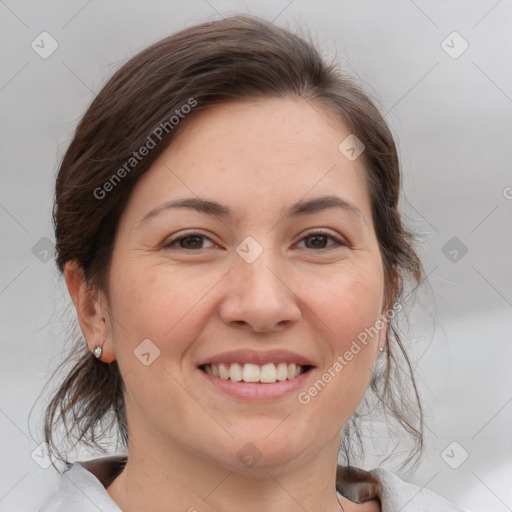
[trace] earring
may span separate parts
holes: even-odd
[[[97,345],[93,351],[94,356],[98,359],[101,359],[102,353],[102,346],[98,345],[98,347]]]
[[[380,347],[379,349],[380,353],[383,353],[384,351],[384,347]]]

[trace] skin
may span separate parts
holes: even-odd
[[[385,311],[383,266],[372,220],[363,160],[348,161],[337,147],[351,132],[332,112],[301,99],[272,99],[229,103],[198,113],[138,182],[121,217],[111,263],[107,294],[99,290],[88,290],[80,268],[72,261],[65,266],[65,279],[90,349],[103,343],[103,363],[118,362],[127,390],[125,395],[130,443],[126,468],[106,490],[123,511],[183,510],[218,511],[242,509],[246,512],[339,511],[334,485],[338,451],[342,430],[360,402],[368,386],[380,346],[385,344],[387,325],[306,405],[299,403],[296,392],[278,400],[250,404],[218,392],[195,367],[199,360],[242,347],[256,350],[285,349],[307,356],[316,364],[301,390],[307,390],[367,327],[373,326]],[[141,219],[153,208],[169,200],[196,196],[229,206],[234,212],[233,220],[220,219],[185,208],[167,209],[141,223]],[[361,217],[336,208],[291,218],[282,215],[296,201],[333,194],[348,200],[360,210]],[[247,236],[254,237],[264,252],[249,264],[234,251]],[[133,353],[146,338],[159,348],[161,354],[147,367]],[[250,441],[262,455],[255,467],[246,467],[236,455]],[[381,510],[376,501],[358,505],[343,497],[340,501],[344,511]],[[189,236],[194,231],[205,237],[164,248],[172,236]],[[309,236],[319,228],[347,245],[325,237],[317,247]]]

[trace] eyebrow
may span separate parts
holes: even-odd
[[[186,198],[176,200],[168,201],[152,209],[141,219],[140,224],[162,212],[170,209],[179,208],[188,208],[220,219],[233,220],[234,217],[232,209],[215,201],[206,200],[199,198]],[[339,208],[357,217],[364,221],[364,216],[359,208],[349,201],[338,196],[330,195],[297,202],[290,207],[284,215],[286,218],[303,215],[312,214],[332,208]]]

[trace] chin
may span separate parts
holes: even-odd
[[[218,445],[221,449],[220,453],[216,453],[214,458],[229,471],[240,473],[256,474],[261,473],[268,476],[267,472],[274,472],[287,469],[292,465],[308,451],[308,437],[305,432],[301,437],[297,432],[292,437],[283,426],[276,428],[279,423],[274,421],[272,428],[268,429],[268,422],[264,422],[266,428],[256,429],[246,429],[243,434],[236,435],[233,439]],[[312,457],[315,449],[310,446]],[[282,428],[281,432],[277,431]]]

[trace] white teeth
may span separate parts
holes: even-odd
[[[258,382],[260,379],[260,367],[257,365],[248,363],[243,366],[243,380],[246,382]]]
[[[231,380],[236,382],[243,381],[249,383],[261,382],[262,383],[274,383],[278,381],[291,380],[301,375],[303,370],[301,366],[294,363],[280,363],[277,365],[270,363],[262,365],[258,365],[250,363],[242,364],[236,363],[228,364],[222,363],[220,364],[208,364],[204,365],[204,371],[209,375],[220,378],[224,380]]]
[[[241,365],[237,363],[236,363],[231,364],[229,375],[230,379],[230,380],[235,381],[237,382],[242,380],[243,376],[243,369]]]
[[[287,379],[288,377],[287,363],[279,363],[277,367],[276,377],[278,381],[283,381]]]
[[[277,378],[277,373],[276,368],[274,364],[270,363],[271,364],[262,365],[260,371],[260,379],[259,377],[260,382],[265,383],[272,383],[276,382]]]
[[[227,380],[229,377],[229,369],[228,365],[223,364],[219,364],[219,375],[221,379]]]

